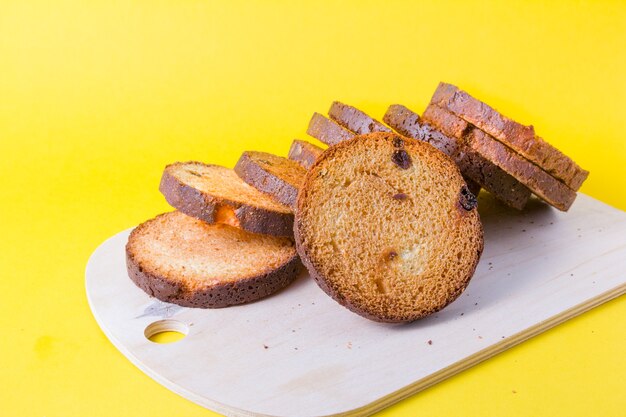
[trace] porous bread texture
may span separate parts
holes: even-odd
[[[205,164],[198,162],[178,162],[165,167],[159,189],[171,206],[188,215],[210,223],[223,223],[238,227],[253,232],[281,236],[292,236],[293,230],[293,214],[290,207],[280,203],[246,183],[232,170],[221,166]]]
[[[332,103],[328,113],[330,118],[345,128],[356,134],[364,134],[376,132],[391,132],[391,129],[357,108],[337,101]]]
[[[326,117],[319,113],[314,113],[309,123],[307,130],[307,134],[330,146],[351,138],[355,136],[353,132],[343,127],[334,121]]]
[[[476,207],[476,198],[469,193],[454,161],[428,144],[389,133],[375,133],[352,138],[328,149],[308,172],[298,198],[294,235],[301,259],[320,287],[342,305],[367,318],[383,322],[410,322],[439,310],[457,298],[466,287],[474,272],[483,248],[483,230]]]
[[[430,104],[424,113],[423,117],[446,133],[462,139],[466,147],[472,152],[487,160],[505,171],[550,205],[562,211],[567,211],[576,198],[577,193],[533,163],[481,130],[457,116],[440,107]]]
[[[440,82],[431,100],[432,104],[443,108],[472,124],[534,163],[549,174],[558,179],[573,190],[577,191],[590,173],[583,169],[570,158],[540,137],[536,135],[533,126],[525,126],[505,116],[485,103],[473,97],[466,92],[451,84]]]
[[[264,297],[284,287],[296,277],[298,268],[298,259],[293,241],[289,238],[256,234],[223,224],[209,224],[175,211],[160,215],[138,226],[130,234],[126,249],[128,274],[134,283],[150,295],[164,301],[190,307],[215,308],[244,303]]]
[[[234,170],[240,178],[260,191],[271,196],[281,203],[289,206],[293,206],[296,200],[298,191],[306,173],[306,169],[296,162],[286,158],[263,152],[246,151],[242,155],[235,166]]]
[[[292,143],[288,153],[288,158],[295,161],[308,170],[312,166],[319,156],[323,153],[324,149],[309,142],[301,140],[295,139]]]
[[[529,199],[531,194],[527,187],[522,184],[506,172],[464,145],[463,141],[451,134],[449,130],[445,130],[430,124],[429,114],[425,113],[423,119],[417,114],[404,106],[395,104],[389,107],[382,119],[399,133],[409,137],[427,142],[453,158],[459,167],[461,172],[473,193],[470,181],[474,182],[477,187],[482,187],[494,195],[498,200],[511,207],[519,210],[523,209]]]

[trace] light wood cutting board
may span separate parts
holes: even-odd
[[[408,325],[388,325],[371,322],[346,310],[324,294],[306,274],[286,289],[271,297],[248,305],[212,310],[191,309],[160,302],[136,288],[126,275],[124,249],[129,231],[121,232],[103,243],[92,255],[86,268],[86,290],[92,312],[107,337],[134,364],[157,381],[182,396],[222,414],[236,416],[360,416],[369,415],[585,311],[626,292],[626,213],[581,194],[569,212],[561,213],[533,199],[526,211],[519,213],[493,203],[488,196],[481,196],[480,210],[485,229],[485,250],[475,275],[465,293],[457,300],[439,313]],[[189,332],[181,341],[168,344],[153,343],[145,337],[145,329],[156,321],[165,327]]]

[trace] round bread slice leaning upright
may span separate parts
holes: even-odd
[[[473,275],[483,249],[483,230],[477,210],[477,199],[469,191],[454,161],[429,144],[390,133],[381,132],[358,136],[329,148],[309,170],[298,196],[294,231],[299,255],[312,276],[323,290],[341,304],[359,315],[380,322],[410,322],[440,310],[457,298],[467,286]]]

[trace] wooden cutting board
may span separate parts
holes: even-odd
[[[526,211],[519,213],[496,204],[487,196],[481,196],[480,210],[485,229],[485,250],[475,275],[465,293],[440,313],[408,325],[388,325],[371,322],[346,310],[324,294],[306,274],[286,289],[271,297],[248,305],[212,310],[182,308],[151,298],[135,286],[126,275],[124,248],[129,231],[119,233],[103,243],[92,255],[86,268],[86,291],[93,314],[107,337],[136,366],[160,383],[186,398],[225,415],[242,416],[360,416],[369,415],[585,311],[626,292],[626,213],[580,194],[569,213],[561,213],[533,199]],[[144,334],[156,328],[188,331],[186,338],[174,343],[159,344],[149,341]]]

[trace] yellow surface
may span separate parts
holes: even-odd
[[[125,1],[0,1],[0,173],[1,177],[0,304],[0,416],[208,416],[212,413],[168,391],[135,368],[105,338],[90,313],[84,291],[84,269],[88,256],[103,239],[168,209],[157,188],[163,166],[168,162],[194,159],[232,165],[246,148],[285,154],[293,137],[302,137],[312,111],[324,111],[337,98],[380,117],[388,104],[398,102],[421,111],[440,79],[457,84],[518,120],[534,124],[538,132],[593,173],[581,191],[626,210],[626,4],[622,2],[409,2],[350,1],[339,5],[320,1],[299,5],[295,2]],[[626,396],[623,379],[626,374],[626,299],[620,298],[552,330],[380,413],[384,416],[625,416]]]
[[[174,331],[165,331],[153,335],[153,336],[149,337],[149,340],[155,343],[165,344],[169,343],[173,343],[183,339],[186,335],[182,333]]]

